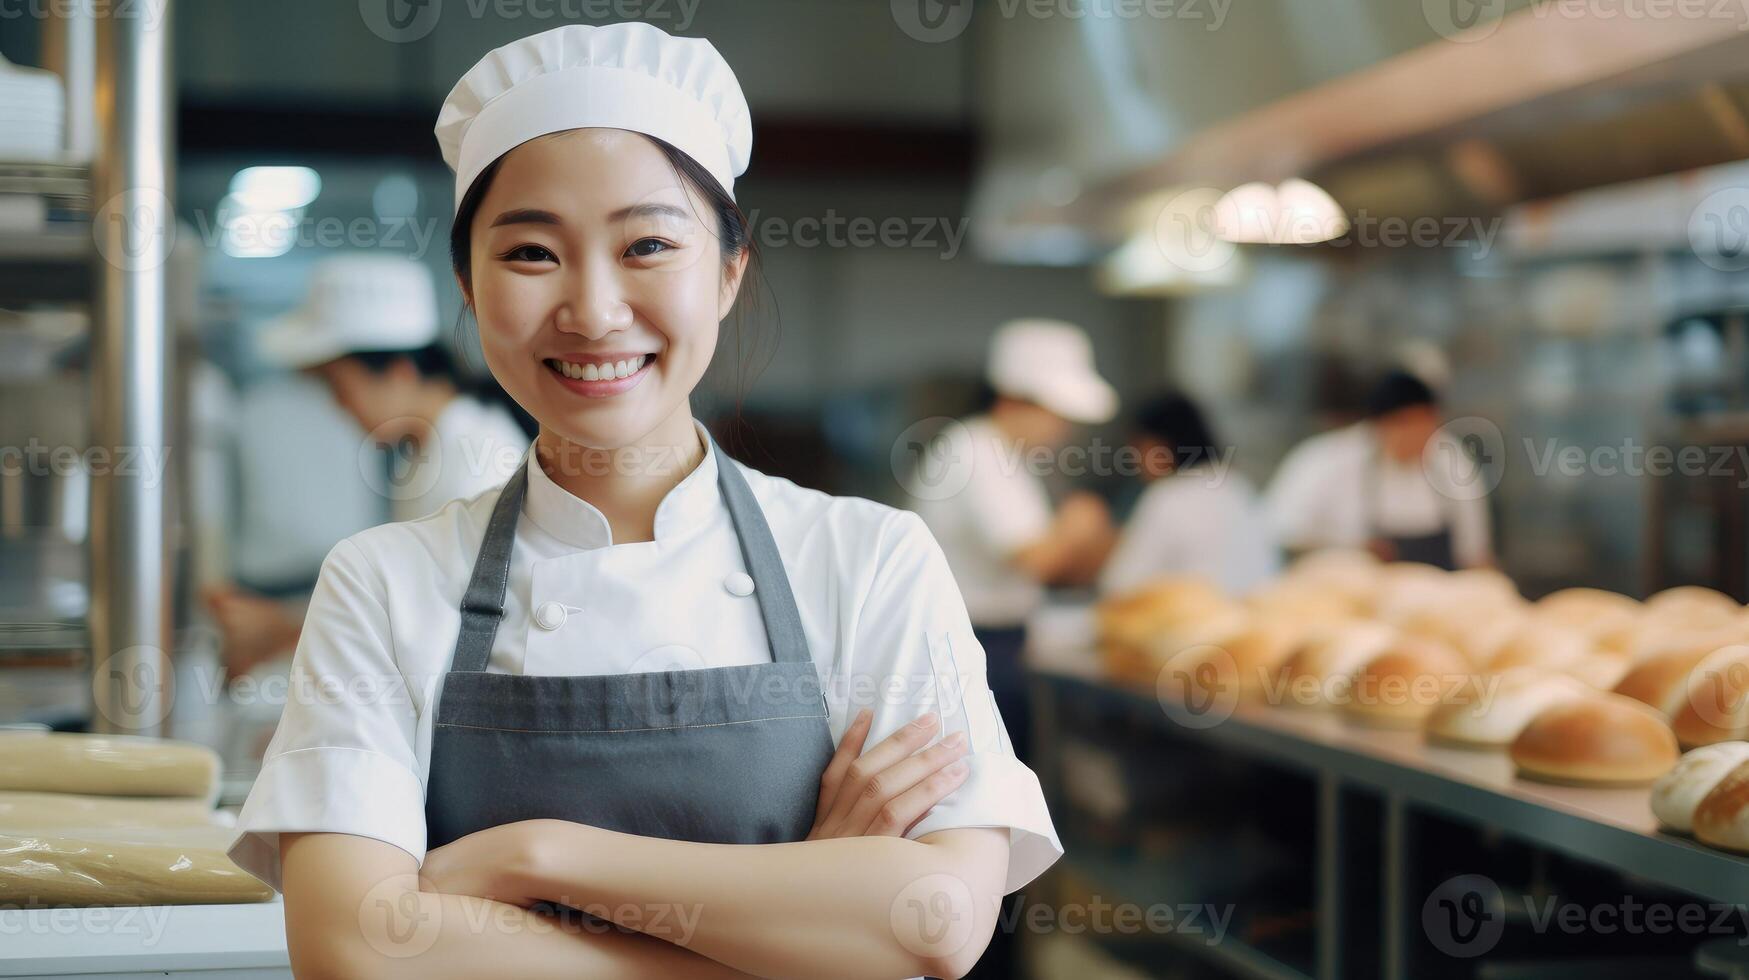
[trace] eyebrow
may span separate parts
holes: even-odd
[[[657,217],[684,220],[693,217],[690,212],[675,205],[660,203],[641,203],[621,208],[607,215],[609,221],[616,222],[635,217]],[[564,221],[556,214],[542,209],[525,208],[509,210],[501,213],[489,225],[494,228],[514,224],[536,224],[562,226]]]

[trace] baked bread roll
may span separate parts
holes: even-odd
[[[1673,719],[1687,700],[1691,673],[1711,654],[1713,649],[1694,650],[1690,649],[1657,654],[1634,665],[1613,689],[1616,693],[1631,697],[1656,709],[1668,719]]]
[[[1106,674],[1116,681],[1152,685],[1160,666],[1155,658],[1150,644],[1158,634],[1210,607],[1227,607],[1232,604],[1214,585],[1202,579],[1188,576],[1168,576],[1153,580],[1138,589],[1102,600],[1095,608],[1099,650]]]
[[[1376,590],[1382,564],[1370,552],[1359,549],[1328,548],[1309,553],[1299,558],[1286,571],[1282,581],[1340,595],[1357,604],[1367,604]]]
[[[1749,854],[1749,763],[1741,763],[1728,771],[1701,800],[1695,809],[1693,820],[1693,832],[1698,840],[1711,846]]]
[[[220,763],[218,755],[208,748],[191,743],[145,737],[109,736],[29,731],[0,731],[0,790],[124,796],[216,798]]]
[[[1369,620],[1356,620],[1328,628],[1312,637],[1286,660],[1278,674],[1279,703],[1283,705],[1316,708],[1328,708],[1347,700],[1354,675],[1369,661],[1384,652],[1397,638],[1398,632],[1387,624]]]
[[[1379,619],[1393,623],[1400,623],[1416,612],[1441,605],[1447,597],[1446,581],[1450,573],[1431,565],[1412,562],[1389,562],[1382,567],[1374,596],[1373,613]]]
[[[1684,754],[1673,768],[1657,780],[1651,791],[1651,809],[1665,829],[1691,834],[1696,811],[1701,802],[1731,770],[1749,762],[1749,742],[1725,742],[1693,749]]]
[[[1558,703],[1544,708],[1511,744],[1511,757],[1521,776],[1562,783],[1621,785],[1650,783],[1669,770],[1678,760],[1677,740],[1662,716],[1648,706],[1618,694],[1597,692],[1584,699]]]
[[[1689,623],[1694,626],[1723,626],[1735,624],[1743,614],[1743,607],[1730,597],[1713,589],[1697,586],[1678,586],[1661,591],[1649,597],[1645,603],[1646,611],[1650,616]]]
[[[271,899],[273,890],[231,862],[223,852],[232,833],[227,827],[201,832],[182,830],[184,839],[197,832],[203,837],[198,846],[18,833],[0,833],[0,906],[24,907],[219,904],[259,902]]]
[[[1536,619],[1526,623],[1503,643],[1486,665],[1489,670],[1497,672],[1522,667],[1535,667],[1553,670],[1559,670],[1591,653],[1594,648],[1592,638],[1580,630],[1543,619]]]
[[[1631,628],[1638,622],[1642,612],[1641,604],[1624,595],[1594,588],[1572,588],[1555,591],[1533,604],[1533,614],[1544,621],[1578,630],[1597,640]]]
[[[1561,671],[1598,691],[1611,691],[1631,669],[1632,663],[1627,657],[1600,651],[1594,651],[1566,665]]]
[[[1554,704],[1581,699],[1596,694],[1589,686],[1563,673],[1535,667],[1521,667],[1481,680],[1477,697],[1472,700],[1458,700],[1437,706],[1426,719],[1425,730],[1430,739],[1471,748],[1503,749],[1510,745],[1530,722],[1544,709]]]
[[[1401,637],[1384,652],[1371,660],[1355,675],[1347,699],[1341,704],[1347,717],[1362,723],[1390,727],[1413,728],[1421,726],[1428,715],[1442,704],[1474,697],[1477,693],[1471,665],[1463,656],[1444,643],[1416,637]]]
[[[1527,617],[1523,603],[1503,601],[1496,598],[1485,598],[1475,602],[1463,602],[1420,609],[1406,616],[1400,625],[1404,634],[1438,640],[1458,650],[1475,666],[1486,665],[1524,625]]]
[[[1734,645],[1715,651],[1702,660],[1688,675],[1686,696],[1672,717],[1672,727],[1683,745],[1691,747],[1749,738],[1749,645]]]

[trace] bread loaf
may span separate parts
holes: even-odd
[[[1533,614],[1544,621],[1578,630],[1598,640],[1631,628],[1638,622],[1642,612],[1641,604],[1626,596],[1604,590],[1588,588],[1570,588],[1551,593],[1534,603]]]
[[[1389,625],[1369,620],[1356,620],[1327,629],[1311,638],[1288,658],[1278,674],[1279,704],[1312,708],[1328,708],[1347,700],[1354,675],[1369,661],[1385,651],[1398,636],[1397,631]]]
[[[1465,658],[1447,645],[1422,638],[1403,637],[1381,654],[1368,662],[1355,676],[1348,698],[1342,705],[1347,717],[1362,723],[1390,727],[1419,727],[1430,713],[1442,704],[1476,696],[1472,667]]]
[[[1696,811],[1701,802],[1731,770],[1749,761],[1749,742],[1718,743],[1693,749],[1684,754],[1675,766],[1654,784],[1651,794],[1651,809],[1664,828],[1683,833],[1692,833]]]
[[[1749,763],[1740,763],[1726,773],[1701,800],[1694,811],[1693,830],[1697,839],[1711,846],[1749,854]]]
[[[1662,716],[1646,705],[1618,694],[1599,692],[1584,699],[1566,701],[1549,706],[1539,713],[1512,743],[1510,753],[1520,775],[1549,781],[1586,784],[1648,784],[1669,770],[1678,759],[1677,741]]]
[[[1475,700],[1459,700],[1437,706],[1427,718],[1425,730],[1430,739],[1466,747],[1505,749],[1542,710],[1553,704],[1585,698],[1596,693],[1589,686],[1563,673],[1535,667],[1522,667],[1482,679]]]
[[[1699,746],[1749,737],[1749,645],[1734,645],[1715,651],[1702,660],[1690,673],[1686,685],[1686,696],[1672,717],[1672,727],[1683,746]]]
[[[1636,664],[1613,689],[1616,693],[1631,697],[1656,709],[1667,718],[1673,719],[1687,699],[1689,679],[1693,671],[1713,650],[1679,650],[1652,656]]]

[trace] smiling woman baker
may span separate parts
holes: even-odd
[[[999,900],[1045,870],[1062,852],[1034,774],[1014,758],[987,688],[983,657],[940,549],[917,516],[863,499],[826,495],[750,469],[724,455],[689,406],[752,259],[745,220],[730,195],[750,156],[751,126],[738,81],[709,42],[625,24],[561,27],[491,51],[448,95],[435,131],[458,180],[452,262],[493,376],[541,425],[529,458],[503,488],[451,503],[424,519],[372,528],[339,543],[326,558],[293,663],[292,695],[241,816],[232,859],[284,892],[291,963],[299,976],[895,977],[963,975],[990,941]]]

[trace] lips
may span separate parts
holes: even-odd
[[[587,360],[568,358],[545,358],[543,364],[551,376],[562,386],[575,393],[588,397],[607,397],[619,394],[636,386],[649,372],[656,359],[656,354],[630,354],[619,357],[592,357]]]

